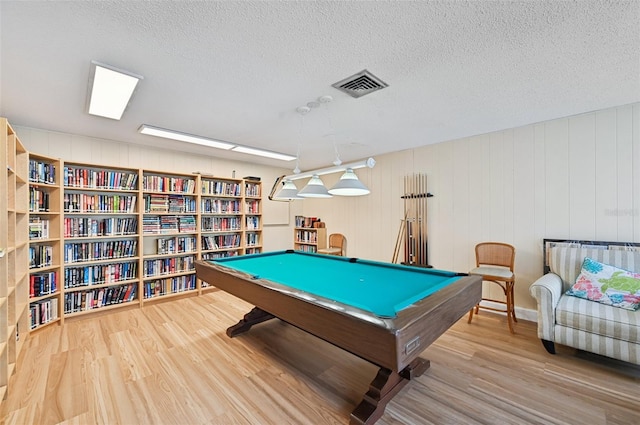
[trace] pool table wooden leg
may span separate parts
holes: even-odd
[[[397,373],[385,368],[380,368],[377,375],[370,385],[369,390],[364,396],[362,401],[352,412],[350,418],[350,425],[367,425],[375,423],[383,414],[387,404],[410,380],[423,374],[430,367],[430,361],[423,359],[417,358],[401,371]]]
[[[251,311],[244,316],[238,323],[228,328],[226,331],[227,336],[232,337],[236,336],[249,330],[253,325],[258,324],[271,319],[275,318],[275,316],[255,306]]]

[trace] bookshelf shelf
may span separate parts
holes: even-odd
[[[28,332],[29,312],[27,308],[29,284],[28,255],[29,212],[28,153],[6,119],[0,117],[0,168],[6,168],[6,172],[0,173],[0,376],[0,394],[3,399],[8,389],[8,382],[15,369],[24,341],[19,332]]]

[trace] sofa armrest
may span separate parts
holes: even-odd
[[[543,340],[554,341],[554,326],[556,322],[556,316],[555,311],[563,292],[562,287],[562,280],[557,274],[549,273],[536,280],[530,287],[530,293],[537,301],[538,337]]]

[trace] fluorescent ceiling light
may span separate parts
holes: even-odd
[[[280,160],[289,161],[296,159],[296,157],[290,155],[269,151],[253,148],[242,146],[236,146],[232,149],[234,152],[238,152],[271,158]]]
[[[138,83],[143,77],[135,74],[93,61],[92,60],[91,65],[89,88],[89,100],[88,110],[89,114],[100,116],[112,119],[119,120],[127,107],[136,87]]]
[[[233,148],[235,145],[230,143],[202,137],[176,131],[164,129],[143,124],[138,131],[142,134],[150,135],[169,139],[191,143],[226,150]]]

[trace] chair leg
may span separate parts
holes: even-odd
[[[518,322],[515,313],[515,302],[514,293],[515,283],[512,283],[510,287],[511,301],[512,311],[512,315],[513,321],[517,323]]]
[[[468,323],[471,323],[472,321],[473,316],[475,307],[472,307],[469,312],[468,321]]]
[[[544,347],[547,351],[548,353],[552,354],[556,354],[554,342],[552,341],[541,339],[541,341]]]
[[[515,316],[514,299],[514,283],[507,283],[505,287],[506,303],[506,312],[508,324],[509,329],[512,334],[516,334],[513,327],[513,321],[518,322]]]

